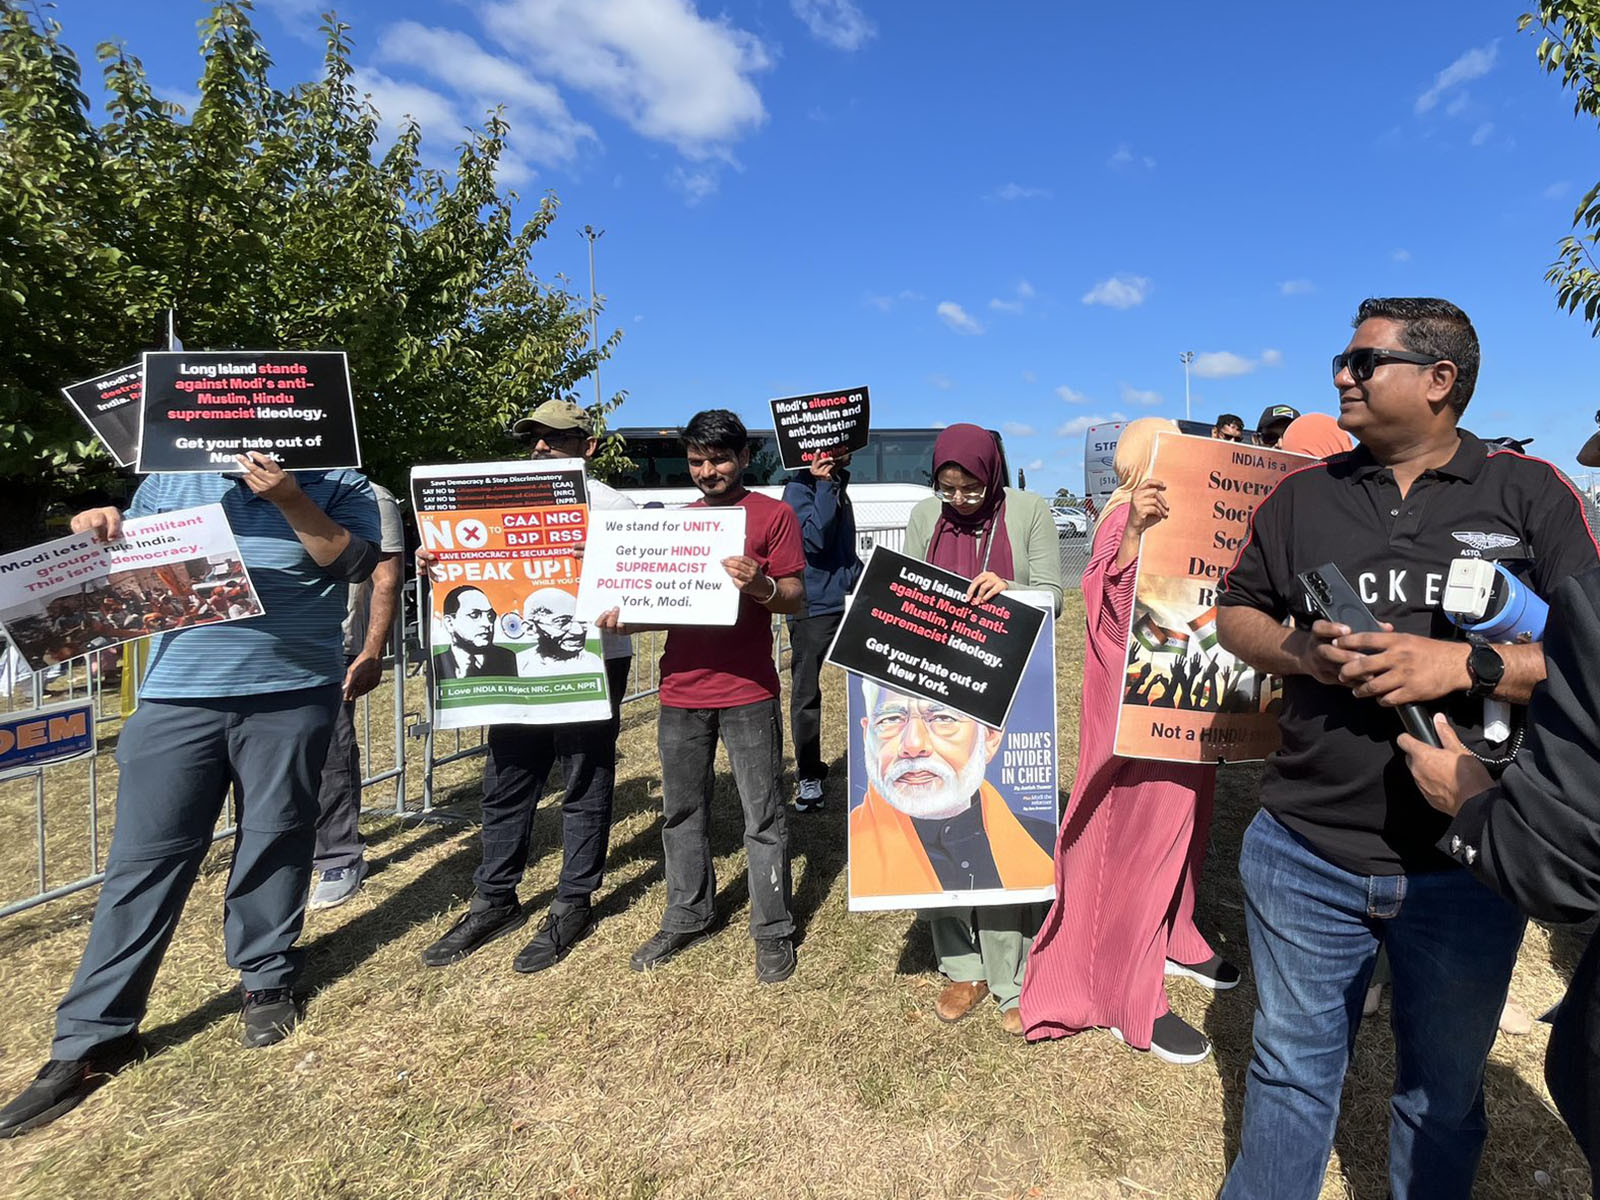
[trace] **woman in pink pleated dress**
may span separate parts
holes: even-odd
[[[1149,1050],[1165,1061],[1186,1064],[1203,1061],[1211,1052],[1210,1040],[1169,1010],[1164,981],[1167,975],[1185,976],[1217,991],[1238,983],[1238,970],[1218,956],[1193,923],[1195,888],[1208,839],[1217,767],[1125,758],[1112,753],[1118,708],[1123,693],[1140,535],[1170,513],[1164,483],[1148,476],[1156,434],[1177,431],[1171,421],[1149,417],[1124,428],[1114,460],[1120,483],[1099,520],[1082,583],[1087,622],[1077,773],[1055,854],[1057,896],[1031,949],[1019,1007],[1029,1040],[1064,1037],[1087,1029],[1103,1027],[1135,1049]]]

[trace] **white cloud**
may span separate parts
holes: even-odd
[[[1027,384],[1033,384],[1037,382],[1037,375],[1032,370],[1023,370],[1021,374],[1022,381]]]
[[[422,159],[429,166],[451,171],[456,163],[456,149],[470,138],[479,114],[464,112],[457,100],[422,84],[395,79],[374,68],[356,68],[351,75],[351,82],[357,93],[366,95],[380,115],[380,125],[386,140],[393,140],[408,119],[416,122],[423,132]],[[533,179],[534,171],[524,156],[514,130],[512,140],[500,158],[496,172],[496,181],[507,186],[519,186]]]
[[[1016,290],[1018,297],[1024,300],[1033,298],[1036,294],[1034,287],[1025,279],[1019,281]]]
[[[864,302],[882,312],[890,312],[900,302],[919,302],[926,298],[922,294],[910,289],[902,289],[896,295],[869,293],[863,297]]]
[[[1052,192],[1045,188],[1021,185],[1014,182],[1008,182],[984,198],[1005,201],[1012,201],[1043,198],[1047,199],[1052,196]]]
[[[1484,122],[1476,128],[1470,138],[1470,144],[1474,147],[1482,147],[1494,133],[1495,125],[1491,122]]]
[[[1013,421],[1002,422],[1002,430],[1007,436],[1016,437],[1032,437],[1037,435],[1037,430],[1032,426],[1024,423]]]
[[[1262,350],[1259,360],[1262,365],[1275,367],[1282,365],[1283,359],[1282,351],[1272,348]]]
[[[1231,352],[1222,351],[1203,353],[1197,356],[1192,365],[1192,372],[1196,377],[1204,379],[1215,379],[1235,377],[1253,372],[1258,364],[1254,361]]]
[[[701,17],[690,0],[489,0],[481,12],[486,27],[525,70],[540,72],[591,96],[644,137],[669,144],[690,159],[731,158],[730,145],[763,124],[767,115],[752,76],[771,67],[773,59],[759,38],[726,20]]]
[[[1142,304],[1151,290],[1151,282],[1147,277],[1127,275],[1117,275],[1098,283],[1081,299],[1084,304],[1101,305],[1117,309],[1127,309]]]
[[[814,37],[837,49],[854,52],[876,35],[876,28],[852,0],[791,0],[791,7],[795,14],[807,27]]]
[[[983,326],[969,315],[960,304],[947,300],[939,303],[936,307],[936,313],[951,329],[958,333],[971,335],[983,333]]]
[[[1392,260],[1398,263],[1410,262],[1412,256],[1409,250],[1402,248],[1396,248],[1391,255]]]
[[[715,193],[721,181],[716,168],[706,165],[688,167],[678,164],[665,176],[668,184],[683,195],[687,205],[694,206]]]
[[[466,108],[474,118],[502,104],[512,131],[510,141],[520,155],[540,163],[562,163],[574,158],[581,142],[597,140],[594,129],[573,117],[557,88],[530,75],[525,66],[485,51],[473,38],[459,31],[427,27],[415,21],[402,21],[386,29],[377,43],[374,62],[386,69],[403,66],[446,86],[457,99],[454,112]]]
[[[1124,382],[1120,384],[1120,397],[1123,404],[1150,407],[1158,406],[1163,403],[1163,398],[1160,393],[1150,390],[1140,390]]]
[[[927,377],[928,384],[938,390],[945,391],[953,390],[956,386],[955,381],[949,377],[942,374],[934,373]]]
[[[1304,279],[1294,279],[1281,282],[1279,286],[1280,295],[1291,296],[1311,294],[1315,291],[1315,286],[1311,281]]]
[[[1549,185],[1544,189],[1542,194],[1545,199],[1555,201],[1564,199],[1569,193],[1571,184],[1567,181],[1559,181]]]
[[[994,311],[1015,315],[1021,314],[1024,310],[1026,301],[1034,297],[1035,291],[1031,284],[1026,280],[1020,280],[1016,288],[1014,298],[1010,299],[994,298],[989,301],[989,308]]]
[[[1024,470],[1037,472],[1045,469],[1046,465],[1045,461],[1039,457],[1025,464]]]
[[[1118,170],[1131,167],[1136,164],[1141,165],[1146,169],[1153,169],[1156,165],[1156,161],[1152,156],[1135,154],[1127,143],[1121,143],[1108,160],[1108,166]]]
[[[1075,417],[1054,430],[1057,437],[1075,437],[1080,436],[1093,426],[1107,423],[1125,421],[1129,419],[1123,412],[1114,412],[1108,415],[1090,415]]]
[[[1062,385],[1055,388],[1055,393],[1060,399],[1069,404],[1078,405],[1090,402],[1090,398],[1068,386]]]
[[[1498,53],[1499,38],[1485,46],[1467,51],[1437,74],[1432,85],[1417,97],[1413,110],[1419,115],[1427,113],[1435,107],[1444,94],[1486,75],[1495,65]]]

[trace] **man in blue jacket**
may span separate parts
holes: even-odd
[[[804,578],[806,613],[789,617],[791,650],[791,722],[799,785],[794,808],[801,813],[823,808],[823,787],[828,771],[820,750],[821,709],[820,671],[823,659],[840,625],[846,599],[864,568],[856,550],[856,522],[847,493],[849,454],[835,458],[823,453],[786,484],[782,499],[796,514],[801,531],[806,561]]]

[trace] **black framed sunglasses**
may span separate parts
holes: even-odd
[[[1355,382],[1361,383],[1370,380],[1379,366],[1391,362],[1419,365],[1431,365],[1444,360],[1437,357],[1398,350],[1369,347],[1362,347],[1332,356],[1332,372],[1335,378],[1347,366]]]

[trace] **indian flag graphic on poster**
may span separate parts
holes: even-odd
[[[1158,436],[1150,476],[1165,483],[1172,515],[1145,531],[1141,541],[1127,649],[1126,684],[1119,711],[1114,751],[1120,756],[1190,762],[1242,761],[1263,758],[1277,746],[1281,686],[1276,678],[1260,676],[1227,652],[1218,639],[1218,594],[1246,536],[1254,507],[1285,474],[1306,464],[1301,455],[1180,434]]]

